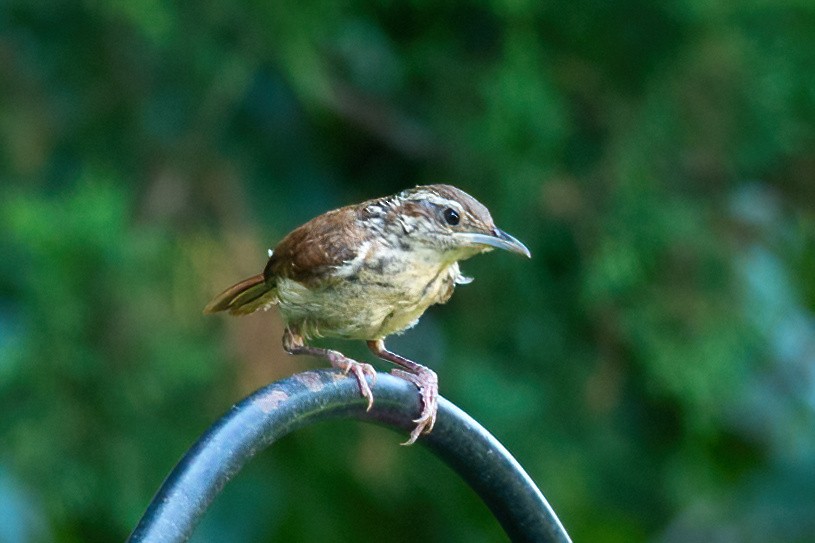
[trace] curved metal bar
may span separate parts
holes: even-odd
[[[418,395],[413,385],[387,374],[378,374],[374,390],[375,404],[370,412],[365,412],[366,400],[359,395],[356,381],[333,370],[307,371],[271,384],[257,391],[236,405],[209,429],[181,460],[165,481],[129,539],[129,543],[179,543],[187,540],[213,500],[226,484],[254,455],[285,435],[312,423],[329,418],[353,418],[407,431],[413,427],[412,419],[420,412]],[[468,415],[441,397],[435,429],[417,442],[428,447],[464,479],[481,497],[513,541],[566,543],[572,541],[543,495],[520,465],[496,439]]]

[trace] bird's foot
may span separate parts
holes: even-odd
[[[345,375],[352,373],[357,381],[361,395],[368,400],[366,411],[370,411],[373,405],[374,400],[372,391],[365,377],[370,378],[372,387],[376,382],[376,372],[372,365],[365,363],[361,363],[347,357],[337,352],[333,352],[328,358],[333,367],[339,370]]]
[[[410,445],[416,442],[420,435],[430,433],[434,426],[436,420],[438,395],[438,379],[436,373],[429,369],[420,365],[415,374],[401,369],[394,369],[390,372],[394,375],[412,383],[418,387],[423,406],[419,417],[413,420],[417,425],[411,432],[409,440],[401,444],[404,445]]]

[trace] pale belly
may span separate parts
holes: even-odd
[[[328,287],[311,290],[292,280],[280,279],[277,286],[277,304],[285,323],[307,337],[321,336],[368,340],[380,339],[412,327],[430,305],[446,302],[451,296],[456,280],[461,276],[456,262],[445,266],[415,266],[398,274],[393,273],[386,269],[382,271],[361,269]]]

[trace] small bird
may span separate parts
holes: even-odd
[[[399,193],[326,212],[292,231],[270,253],[264,271],[230,287],[214,298],[204,309],[205,314],[227,311],[234,315],[243,315],[277,306],[284,323],[283,347],[289,354],[305,354],[324,358],[345,374],[353,374],[370,411],[374,400],[367,378],[375,385],[376,373],[371,364],[356,362],[338,351],[307,345],[308,338],[331,337],[366,341],[368,347],[377,357],[396,364],[393,374],[412,383],[418,388],[423,408],[405,445],[413,444],[421,434],[430,432],[437,418],[438,377],[431,369],[385,349],[385,337],[413,327],[429,306],[448,302],[456,284],[467,284],[473,280],[461,274],[458,262],[497,247],[529,257],[531,253],[520,241],[496,227],[487,208],[471,196],[454,186],[440,184],[415,187]]]

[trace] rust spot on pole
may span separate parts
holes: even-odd
[[[306,371],[293,376],[294,380],[304,385],[310,392],[319,392],[325,385],[319,374],[313,371]]]
[[[255,403],[261,410],[263,412],[268,414],[277,409],[280,404],[288,400],[289,394],[282,390],[278,389],[273,389],[273,390],[257,399]]]

